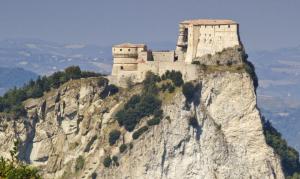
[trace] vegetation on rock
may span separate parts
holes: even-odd
[[[11,160],[0,157],[0,178],[15,179],[41,179],[41,177],[38,173],[38,170],[34,168],[24,164],[19,161],[17,157],[17,150],[18,142],[15,142],[15,147],[14,145],[13,150],[10,151],[11,156]]]
[[[126,152],[124,151],[127,149],[127,145],[126,144],[122,144],[119,148],[120,153]]]
[[[281,160],[281,164],[283,169],[284,174],[288,177],[295,177],[299,176],[300,171],[299,154],[295,149],[289,146],[288,146],[287,142],[283,139],[280,133],[274,128],[270,122],[264,119],[264,116],[263,119],[263,126],[266,143],[274,149],[275,153],[279,155]]]
[[[137,139],[145,132],[149,129],[148,126],[144,126],[142,127],[133,133],[132,138],[136,140]]]
[[[75,166],[75,170],[76,172],[83,169],[85,161],[83,157],[83,156],[80,155],[76,160]]]
[[[170,79],[173,83],[174,85],[178,87],[182,85],[183,83],[182,75],[181,72],[172,70],[172,71],[167,70],[165,73],[165,74],[162,75],[161,79],[163,80]]]
[[[152,73],[147,73],[146,77],[143,83],[143,91],[141,95],[135,95],[130,98],[126,104],[125,104],[123,109],[117,112],[116,117],[118,122],[120,126],[124,126],[127,131],[133,131],[138,122],[143,118],[143,117],[152,115],[159,110],[160,110],[161,105],[161,101],[156,95],[158,91],[158,89],[156,85],[156,82],[160,81],[160,78]]]
[[[91,77],[98,77],[103,75],[91,72],[81,71],[78,66],[72,66],[67,68],[63,71],[56,72],[49,76],[38,77],[36,81],[31,80],[21,88],[15,88],[10,90],[3,95],[0,99],[0,112],[4,112],[11,113],[18,116],[26,114],[26,112],[22,104],[23,101],[30,98],[38,98],[43,96],[43,93],[48,91],[52,88],[57,88],[66,82],[70,80],[75,79]]]
[[[108,166],[109,168],[112,162],[112,160],[110,156],[108,156],[104,158],[103,165],[108,168]]]
[[[118,130],[112,130],[109,134],[109,141],[110,145],[114,145],[119,138],[121,134],[122,133]]]
[[[160,123],[161,119],[157,117],[155,117],[147,121],[147,125],[150,126],[158,125]]]

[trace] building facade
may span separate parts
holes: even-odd
[[[151,71],[157,74],[161,75],[168,70],[173,70],[180,71],[183,75],[184,80],[193,80],[197,75],[196,67],[192,63],[194,59],[207,55],[213,55],[224,50],[224,49],[237,46],[242,46],[239,36],[239,25],[235,22],[231,20],[203,19],[198,19],[194,20],[188,20],[184,21],[179,24],[179,34],[175,50],[165,51],[150,51],[145,44],[134,44],[128,43],[116,45],[112,47],[113,61],[113,67],[111,77],[112,83],[124,86],[125,81],[129,79],[135,82],[139,82],[143,80],[147,71]]]

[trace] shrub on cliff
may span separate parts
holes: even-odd
[[[41,179],[41,177],[38,173],[38,171],[37,169],[26,165],[19,161],[17,157],[17,152],[18,142],[15,142],[14,145],[13,150],[10,151],[11,156],[11,160],[0,157],[0,178],[17,179]]]
[[[126,144],[122,144],[119,148],[120,153],[122,153],[127,149],[127,145]]]
[[[143,117],[153,115],[159,111],[161,106],[161,101],[158,97],[157,95],[159,91],[157,85],[156,87],[156,83],[160,81],[160,77],[150,72],[147,72],[145,80],[143,82],[143,89],[141,95],[134,95],[125,103],[124,108],[118,111],[115,116],[120,126],[124,126],[124,128],[128,131],[133,131],[135,127]]]
[[[138,139],[141,135],[149,129],[148,126],[144,126],[142,127],[133,133],[132,137],[134,140]]]
[[[162,79],[164,80],[169,79],[172,81],[175,86],[177,86],[177,87],[182,85],[183,83],[182,75],[180,71],[174,71],[176,70],[169,71],[168,69],[165,73],[165,74],[162,75]]]
[[[103,161],[103,164],[106,168],[110,167],[110,166],[112,162],[112,160],[110,156],[106,156],[108,157],[105,157]]]
[[[120,126],[124,126],[127,131],[132,131],[140,120],[142,118],[153,114],[158,110],[159,110],[161,105],[161,101],[155,96],[151,94],[147,93],[148,94],[142,94],[142,96],[134,96],[124,105],[124,109],[121,110],[116,113],[116,117],[118,122]]]
[[[279,155],[281,159],[281,163],[282,165],[283,171],[286,177],[292,177],[294,174],[296,177],[296,173],[300,173],[299,153],[293,148],[287,145],[287,142],[282,138],[280,133],[273,127],[269,121],[265,121],[263,117],[263,126],[266,143],[274,149],[275,153]]]
[[[76,160],[75,167],[75,171],[78,171],[83,169],[85,161],[83,157],[83,156],[80,155]]]
[[[109,134],[109,141],[110,145],[114,145],[119,138],[120,138],[121,132],[118,130],[112,130]]]
[[[150,126],[158,125],[160,123],[161,119],[157,117],[155,117],[147,121],[147,125]]]

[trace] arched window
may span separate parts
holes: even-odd
[[[122,65],[120,68],[122,71],[124,69]]]
[[[130,49],[128,49],[128,52],[130,52]]]
[[[122,51],[122,49],[119,50]]]

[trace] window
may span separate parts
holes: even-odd
[[[218,25],[218,28],[220,28],[220,25]]]
[[[130,52],[130,49],[128,49],[128,52]]]
[[[122,51],[122,49],[119,50]]]
[[[228,28],[230,28],[230,25],[228,25]]]
[[[122,71],[124,69],[122,65],[120,68]]]

